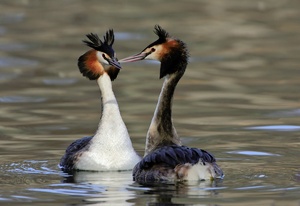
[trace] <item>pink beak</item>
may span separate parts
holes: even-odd
[[[149,54],[145,52],[141,52],[141,53],[127,57],[120,60],[118,61],[121,63],[132,62],[139,61],[145,59],[145,57]]]

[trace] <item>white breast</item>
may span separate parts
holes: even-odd
[[[76,168],[82,170],[106,171],[121,170],[129,170],[133,169],[134,165],[140,161],[140,157],[136,153],[133,148],[126,126],[121,116],[118,105],[111,86],[111,81],[109,76],[106,73],[98,79],[98,83],[101,91],[102,97],[103,110],[101,119],[99,124],[98,129],[92,140],[90,145],[84,153],[80,157],[75,165]]]

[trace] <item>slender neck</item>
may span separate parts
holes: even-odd
[[[101,96],[102,106],[103,107],[108,103],[117,103],[114,93],[112,89],[112,83],[110,79],[110,78],[107,73],[102,74],[97,80],[98,85],[101,92]]]
[[[103,127],[107,127],[107,125],[111,124],[119,120],[122,124],[124,124],[121,116],[116,98],[112,89],[112,83],[110,78],[108,74],[104,72],[104,74],[100,76],[97,80],[97,82],[101,92],[101,100],[102,112],[101,119],[99,123],[97,132],[95,133],[97,134],[101,133],[101,130],[103,133]]]
[[[129,134],[126,126],[122,118],[116,98],[112,89],[112,83],[110,77],[107,73],[103,73],[97,80],[101,93],[101,99],[102,111],[100,121],[98,125],[98,129],[92,139],[91,142],[90,150],[97,150],[96,151],[100,149],[102,152],[106,152],[111,153],[121,151],[119,150],[126,151],[133,151],[133,149]]]
[[[175,127],[173,126],[172,117],[172,104],[174,92],[177,84],[182,76],[184,72],[177,71],[177,72],[171,74],[166,76],[163,84],[152,120],[147,134],[146,143],[145,155],[160,146],[165,145],[169,145],[174,144],[181,145],[181,141],[177,134]]]
[[[158,123],[157,124],[157,129],[162,136],[167,138],[168,137],[172,138],[173,137],[173,133],[172,112],[172,107],[173,97],[176,86],[178,82],[178,80],[175,75],[169,75],[167,76],[166,76],[160,93],[153,118],[154,122]]]

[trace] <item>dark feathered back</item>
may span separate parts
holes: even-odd
[[[208,164],[214,165],[213,166],[218,175],[223,176],[222,170],[217,166],[215,158],[209,153],[207,151],[195,148],[191,148],[184,146],[173,145],[171,146],[164,146],[159,148],[145,156],[133,169],[133,180],[138,182],[142,184],[144,183],[163,182],[168,180],[174,178],[173,175],[175,175],[175,168],[178,166],[187,164],[194,165],[201,161],[203,165]]]
[[[143,168],[148,168],[153,166],[153,165],[165,163],[164,164],[170,165],[173,169],[176,165],[181,164],[189,163],[193,165],[199,162],[200,161],[205,162],[212,163],[216,161],[214,157],[209,153],[207,151],[196,148],[191,148],[184,146],[173,145],[171,146],[164,146],[154,151],[143,158],[138,165],[138,167]]]
[[[106,35],[103,36],[104,40],[105,41],[100,40],[99,36],[96,34],[92,33],[85,35],[87,36],[89,40],[83,40],[84,43],[88,46],[94,49],[99,51],[104,52],[110,56],[111,57],[115,56],[114,55],[114,51],[112,47],[112,46],[114,42],[114,33],[112,29],[106,32]]]

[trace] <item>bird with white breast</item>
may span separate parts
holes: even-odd
[[[60,166],[63,171],[85,170],[90,171],[112,171],[131,170],[141,159],[134,150],[127,128],[121,116],[118,104],[112,88],[112,81],[116,79],[121,68],[120,64],[117,60],[112,46],[114,42],[114,33],[112,29],[106,32],[103,42],[97,35],[92,33],[87,35],[88,39],[83,41],[86,45],[92,48],[84,54],[78,58],[78,67],[83,76],[87,77],[88,79],[97,81],[101,94],[101,101],[102,111],[100,121],[97,130],[93,136],[81,138],[75,141],[68,146],[65,153],[61,159]]]

